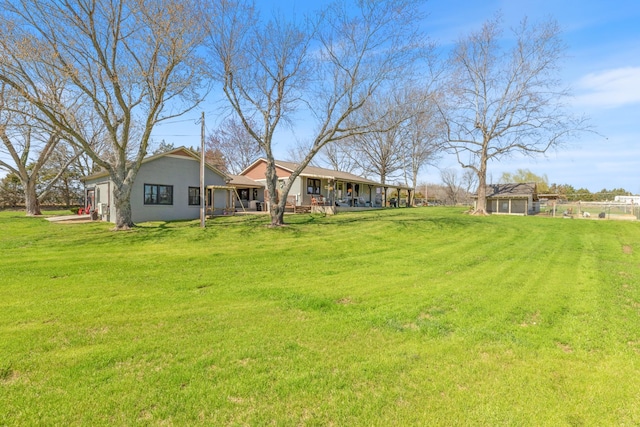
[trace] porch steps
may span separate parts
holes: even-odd
[[[311,206],[308,206],[303,205],[299,206],[294,206],[294,213],[311,213]]]

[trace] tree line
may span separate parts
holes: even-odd
[[[155,147],[151,137],[154,127],[197,108],[213,90],[225,100],[227,120],[208,139],[208,148],[219,162],[234,173],[258,155],[267,159],[266,185],[271,199],[271,225],[283,225],[286,197],[295,179],[308,164],[322,162],[336,169],[355,171],[384,183],[395,179],[415,188],[420,171],[436,162],[443,152],[453,153],[462,167],[473,175],[479,198],[477,213],[485,214],[484,193],[489,163],[515,154],[536,155],[559,146],[589,128],[585,117],[574,117],[562,107],[568,92],[558,79],[560,61],[566,52],[557,23],[551,19],[533,23],[524,19],[506,35],[500,15],[488,19],[481,28],[460,37],[448,54],[441,54],[426,32],[426,2],[417,0],[339,0],[322,6],[311,16],[262,15],[252,2],[243,0],[203,0],[188,2],[173,0],[40,0],[24,1],[0,0],[0,167],[23,187],[27,215],[40,214],[39,205],[66,174],[81,173],[73,165],[83,156],[108,174],[113,183],[116,230],[132,227],[130,193],[142,160]],[[299,166],[280,189],[273,155],[278,131],[302,121],[313,130],[311,137],[291,149]],[[45,170],[53,168],[57,173],[45,180]]]

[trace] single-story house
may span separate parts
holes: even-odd
[[[200,200],[200,156],[188,148],[180,147],[173,150],[148,157],[143,160],[133,185],[130,199],[133,222],[183,220],[199,218],[201,209]],[[101,220],[115,222],[116,210],[113,191],[114,185],[107,171],[102,171],[83,179],[85,186],[85,206],[90,206]],[[235,196],[235,189],[230,184],[232,178],[223,172],[208,164],[205,168],[205,182],[207,197],[205,201],[209,213],[220,212],[231,207]]]
[[[536,183],[508,183],[506,184],[491,184],[486,186],[486,205],[487,213],[498,214],[525,215],[530,215],[539,213],[540,209]],[[475,195],[476,203],[477,208],[477,195]]]
[[[386,185],[349,173],[313,166],[306,166],[292,184],[288,195],[287,206],[316,206],[320,209],[327,207],[345,209],[350,209],[380,207],[387,205],[386,190],[390,188],[396,189],[405,187]],[[265,159],[258,159],[240,174],[258,183],[266,184],[266,172],[267,164]],[[276,174],[279,180],[279,187],[284,188],[286,182],[299,165],[295,163],[276,160]],[[267,194],[263,200],[268,201]]]

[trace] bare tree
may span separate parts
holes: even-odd
[[[367,104],[352,115],[351,121],[367,130],[355,134],[345,140],[345,149],[349,154],[359,170],[363,171],[365,175],[373,175],[378,177],[381,184],[387,184],[389,180],[399,178],[404,171],[408,161],[407,155],[408,143],[405,129],[401,126],[408,118],[405,101],[398,92],[386,92],[373,97]]]
[[[311,142],[298,141],[296,144],[290,146],[287,150],[285,160],[290,162],[300,164],[298,163],[304,162],[309,150],[311,150]],[[309,161],[307,165],[314,166],[320,166],[317,162],[318,158],[315,157]]]
[[[430,205],[434,204],[438,204],[446,202],[447,198],[447,192],[445,186],[439,183],[435,183],[421,182],[415,190],[419,192],[423,194],[422,195]]]
[[[405,167],[405,185],[416,188],[419,173],[429,164],[433,165],[438,159],[443,149],[443,142],[441,137],[442,129],[442,122],[438,114],[434,98],[436,94],[431,92],[412,89],[407,98],[405,104],[408,114],[408,119],[402,124],[403,136],[405,143],[405,151],[407,159]],[[408,201],[413,205],[413,200]]]
[[[227,171],[233,174],[238,174],[249,166],[263,154],[259,144],[256,141],[247,131],[245,127],[238,119],[231,117],[226,120],[213,132],[208,137],[206,144],[206,150],[217,150],[222,156]],[[251,119],[248,126],[255,129],[256,125]]]
[[[202,40],[194,5],[176,0],[70,0],[63,2],[43,0],[2,0],[0,16],[0,80],[12,88],[27,102],[39,110],[54,128],[83,148],[96,164],[105,169],[114,183],[114,201],[116,209],[116,230],[132,227],[130,197],[131,189],[142,160],[146,155],[152,130],[158,122],[179,115],[192,108],[202,98],[198,93],[201,64],[194,51]],[[95,151],[92,144],[98,138],[109,143],[106,157]],[[44,91],[52,81],[59,81],[63,90],[52,96]]]
[[[228,172],[227,167],[226,161],[221,151],[214,149],[215,150],[205,148],[205,162],[211,165],[215,168],[221,171],[226,173]]]
[[[352,173],[356,171],[357,165],[352,157],[348,147],[346,145],[339,142],[330,142],[332,143],[327,143],[319,153],[323,161],[333,170]]]
[[[466,168],[464,171],[461,179],[462,181],[462,186],[464,190],[464,203],[470,203],[472,194],[477,188],[477,184],[478,180],[477,174],[471,169]]]
[[[452,169],[442,169],[441,172],[441,178],[445,192],[446,196],[446,203],[455,206],[458,202],[460,193],[462,189],[462,185],[459,179],[456,171]]]
[[[433,100],[434,94],[418,88],[413,83],[406,86],[373,98],[369,104],[355,114],[352,120],[361,121],[369,124],[371,130],[354,135],[343,143],[341,149],[349,156],[356,167],[366,174],[378,176],[382,184],[387,183],[389,179],[396,179],[403,176],[405,186],[416,187],[419,172],[429,163],[435,162],[442,148],[440,119]],[[413,205],[413,200],[408,200],[409,204]]]
[[[525,19],[513,30],[512,39],[506,40],[502,38],[501,21],[499,17],[485,23],[481,29],[458,41],[450,58],[450,74],[447,105],[440,104],[440,110],[445,118],[448,146],[456,155],[460,165],[473,170],[478,178],[476,214],[486,214],[486,184],[488,163],[517,153],[529,156],[544,153],[553,147],[557,147],[586,128],[586,119],[572,117],[561,104],[569,94],[559,81],[559,66],[565,50],[560,37],[560,30],[556,22],[548,21],[532,25]]]
[[[410,83],[405,86],[397,88],[374,97],[366,106],[353,115],[352,120],[368,124],[369,131],[354,135],[338,146],[339,152],[345,153],[357,168],[367,174],[377,176],[384,185],[390,179],[404,178],[404,185],[414,188],[417,184],[418,174],[429,163],[434,163],[443,147],[441,136],[442,131],[441,120],[433,101],[435,94],[420,88],[415,84]]]
[[[45,170],[47,163],[51,163],[56,153],[63,153],[58,148],[63,140],[63,134],[59,131],[46,125],[41,120],[42,118],[32,106],[23,104],[12,88],[0,82],[0,154],[5,154],[6,160],[0,159],[0,168],[10,172],[19,179],[24,193],[24,201],[26,214],[30,216],[41,214],[40,203],[56,183],[66,172],[70,164],[78,158],[83,150],[75,149],[73,153],[64,156],[58,155],[55,173],[49,175],[46,185],[40,186],[41,175]]]
[[[211,3],[211,10],[203,14],[210,18],[210,47],[214,58],[213,73],[222,84],[227,100],[248,131],[264,151],[267,161],[266,180],[270,201],[272,226],[282,225],[286,197],[296,178],[324,145],[364,131],[361,125],[351,126],[348,121],[351,115],[363,107],[380,88],[409,71],[417,43],[418,2],[409,0],[389,1],[362,0],[352,9],[346,3],[335,2],[319,14],[318,21],[312,26],[288,22],[279,16],[265,23],[260,20],[254,9],[242,1],[221,0]],[[277,188],[278,180],[273,152],[273,136],[280,124],[292,120],[294,113],[301,111],[310,114],[316,121],[316,133],[304,158],[281,190],[279,203]],[[250,120],[255,120],[257,126],[250,126]]]
[[[38,179],[38,200],[43,204],[48,204],[69,207],[73,205],[80,204],[83,197],[83,190],[81,180],[83,170],[78,167],[78,160],[82,152],[78,147],[68,143],[58,143],[55,150],[48,158],[44,166],[40,171]]]

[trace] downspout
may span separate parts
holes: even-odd
[[[109,222],[111,217],[111,188],[110,190],[111,184],[111,180],[108,180],[107,183],[107,208],[108,206],[107,213],[107,222]]]

